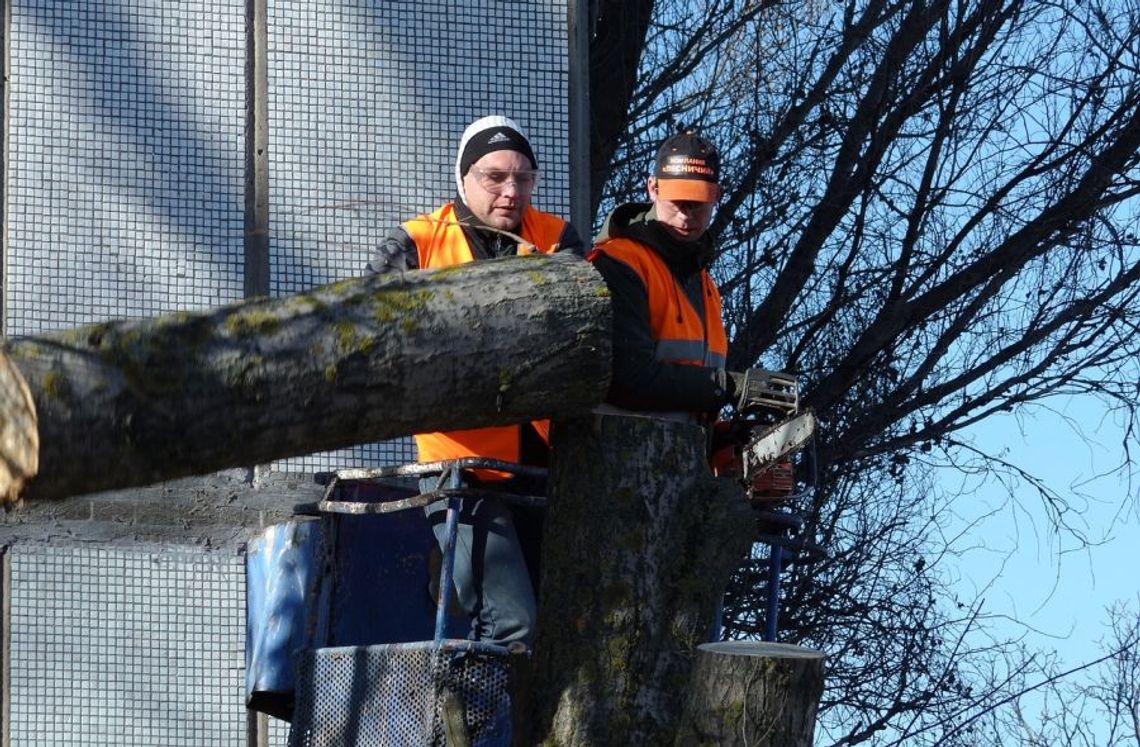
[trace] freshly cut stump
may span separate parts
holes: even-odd
[[[697,650],[689,693],[675,745],[748,745],[752,747],[811,747],[818,705],[823,690],[825,655],[821,652],[788,644],[747,641],[704,643]]]

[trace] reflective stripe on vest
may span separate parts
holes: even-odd
[[[447,461],[466,457],[484,457],[516,463],[520,460],[520,428],[516,426],[498,426],[468,430],[419,434],[415,436],[419,462]],[[404,223],[403,227],[416,244],[420,269],[439,268],[474,261],[474,256],[452,206],[449,202],[429,215],[421,215]],[[535,210],[528,206],[524,211],[519,235],[533,246],[520,246],[519,254],[528,254],[536,248],[546,254],[554,250],[566,226],[566,222],[555,216]],[[543,441],[549,445],[549,420],[532,422]],[[476,470],[480,477],[487,478],[506,475],[488,470]]]
[[[726,359],[724,355],[714,351],[706,349],[704,341],[671,339],[656,341],[655,360],[663,362],[678,362],[701,361],[701,365],[718,368],[724,367]]]
[[[727,336],[723,325],[721,299],[718,291],[707,272],[701,271],[703,318],[694,306],[661,256],[657,252],[630,239],[613,238],[597,246],[597,250],[627,266],[637,274],[646,288],[649,310],[651,334],[656,343],[655,361],[721,368],[725,365],[727,353]]]

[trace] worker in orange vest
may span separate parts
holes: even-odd
[[[720,192],[720,159],[714,146],[692,129],[667,137],[657,152],[654,170],[647,183],[648,202],[622,203],[609,214],[589,258],[607,282],[613,300],[613,375],[607,403],[618,408],[680,419],[711,421],[723,406],[735,400],[737,383],[744,379],[725,372],[727,341],[719,292],[707,270],[714,251],[707,233]]]
[[[611,292],[614,336],[611,385],[603,411],[631,411],[710,425],[727,404],[741,412],[772,401],[771,377],[758,369],[750,372],[726,372],[727,342],[720,295],[707,269],[715,250],[707,232],[719,197],[720,159],[714,146],[693,129],[669,136],[658,149],[653,172],[647,182],[648,202],[625,203],[615,208],[607,218],[588,258],[603,276]],[[710,464],[718,474],[741,475],[740,446],[750,430],[734,431],[732,422],[720,422],[712,432]],[[752,484],[750,494],[781,497],[789,491],[791,462],[784,461],[762,476],[763,485]],[[782,478],[773,492],[772,475]]]
[[[547,253],[558,251],[583,255],[585,247],[572,225],[558,217],[535,209],[530,203],[539,177],[538,163],[528,139],[517,123],[504,116],[487,116],[470,123],[460,139],[455,165],[456,198],[428,214],[417,216],[389,232],[366,267],[372,273],[434,268],[537,251]],[[504,645],[532,642],[536,612],[534,584],[537,578],[542,513],[491,498],[463,501],[453,574],[457,596],[472,621],[472,638]],[[546,467],[549,460],[548,421],[415,436],[420,462],[451,460],[469,456],[487,457],[507,462]],[[522,494],[544,494],[545,485],[503,473],[482,470],[464,477],[466,486]],[[445,499],[427,507],[437,538],[442,544]],[[423,480],[421,490],[434,489],[435,479]]]

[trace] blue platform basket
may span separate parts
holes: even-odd
[[[302,516],[270,527],[249,543],[247,555],[247,707],[290,721],[296,686],[296,656],[315,648],[371,645],[432,640],[436,614],[431,557],[438,547],[423,510],[407,510],[381,515],[350,515],[318,512],[316,516]],[[343,486],[330,497],[379,502],[406,499],[416,491],[398,487],[368,484]],[[452,614],[446,620],[447,635],[461,637],[470,625],[462,615]]]
[[[292,722],[289,747],[347,747],[448,744],[447,733],[463,732],[463,742],[486,747],[511,745],[508,650],[497,645],[458,638],[471,627],[466,617],[437,594],[439,586],[450,589],[452,551],[440,553],[423,506],[442,497],[448,499],[448,547],[453,547],[460,501],[490,493],[460,487],[459,471],[471,468],[512,470],[532,477],[545,471],[490,460],[475,459],[374,470],[344,470],[331,477],[324,500],[310,508],[315,515],[273,526],[249,545],[247,561],[247,704],[251,708]],[[437,491],[424,494],[386,479],[440,475]],[[541,506],[541,497],[511,495],[508,500]]]

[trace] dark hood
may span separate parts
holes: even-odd
[[[675,238],[658,222],[654,205],[650,203],[625,203],[615,208],[606,219],[594,243],[600,243],[610,238],[629,238],[650,247],[659,254],[676,274],[686,276],[697,272],[708,265],[712,258],[712,243],[707,233],[695,241],[682,241]]]

